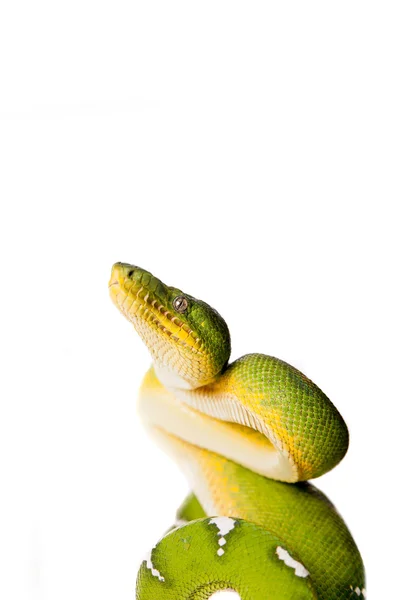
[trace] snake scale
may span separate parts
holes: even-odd
[[[138,400],[139,414],[156,440],[178,463],[187,477],[193,491],[178,511],[177,522],[155,546],[139,568],[136,594],[137,600],[205,600],[222,590],[233,590],[244,600],[321,600],[364,599],[366,595],[364,567],[359,551],[344,521],[324,494],[307,481],[332,469],[344,456],[348,447],[348,430],[340,414],[324,393],[300,371],[279,359],[261,354],[248,354],[229,364],[231,347],[229,330],[223,318],[206,303],[165,284],[146,270],[126,263],[117,263],[113,266],[109,287],[110,296],[123,315],[132,323],[150,351],[153,364],[144,377]]]

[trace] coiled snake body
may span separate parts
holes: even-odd
[[[309,599],[334,600],[366,598],[363,563],[356,545],[344,522],[329,500],[307,480],[321,475],[335,466],[345,455],[348,445],[347,427],[333,404],[315,384],[292,366],[276,358],[259,354],[246,355],[229,365],[230,337],[228,327],[220,315],[207,304],[165,284],[145,270],[125,263],[115,263],[108,288],[113,302],[133,324],[152,354],[153,365],[145,376],[139,395],[139,413],[156,439],[178,461],[194,490],[178,511],[178,522],[154,548],[139,570],[136,595],[139,600],[205,600],[220,590],[234,590],[245,600],[304,600]]]

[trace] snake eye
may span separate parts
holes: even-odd
[[[130,278],[132,277],[134,273],[134,269],[131,269],[128,273],[128,277]]]
[[[173,301],[173,306],[176,311],[180,313],[184,313],[187,309],[188,305],[188,303],[187,299],[183,296],[177,296]]]

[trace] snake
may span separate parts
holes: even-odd
[[[366,598],[365,572],[361,555],[347,526],[332,502],[308,480],[321,476],[337,465],[347,452],[349,441],[348,429],[340,413],[317,385],[296,368],[277,358],[259,353],[247,354],[230,363],[231,341],[228,326],[220,314],[205,302],[164,283],[148,271],[134,265],[119,262],[113,265],[108,288],[113,303],[132,324],[150,352],[152,363],[144,377],[138,395],[138,412],[146,428],[160,447],[175,460],[187,478],[191,491],[178,509],[176,522],[154,546],[139,567],[136,586],[136,600],[203,600],[220,596],[222,591],[232,591],[243,600],[334,600]],[[267,312],[261,298],[243,314],[250,328],[261,330]]]

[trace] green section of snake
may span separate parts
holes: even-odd
[[[235,589],[243,600],[316,598],[332,600],[366,596],[362,560],[349,531],[331,503],[311,484],[294,482],[321,475],[339,462],[346,452],[348,444],[347,428],[336,408],[316,385],[295,368],[278,359],[259,354],[247,355],[229,365],[230,343],[228,327],[220,315],[205,303],[164,284],[148,272],[128,264],[117,263],[113,269],[109,287],[113,302],[133,324],[151,352],[154,367],[145,375],[139,398],[139,410],[146,425],[186,473],[196,495],[188,498],[178,513],[179,527],[171,531],[157,544],[139,571],[137,593],[138,600],[161,598],[181,600],[209,598],[216,590]]]
[[[255,524],[241,520],[231,520],[223,517],[219,520],[208,518],[193,522],[170,533],[163,540],[152,552],[152,562],[166,576],[164,581],[153,575],[144,564],[139,571],[137,586],[137,597],[172,599],[178,598],[195,600],[206,599],[215,591],[230,589],[238,592],[243,600],[253,600],[258,598],[285,599],[316,599],[317,595],[310,577],[296,576],[294,568],[288,567],[279,555],[285,556],[284,544],[281,539]],[[232,525],[233,530],[228,532],[225,536],[219,533]],[[306,572],[299,563],[297,567],[301,574]],[[221,540],[226,540],[223,547],[218,545]],[[220,556],[216,553],[224,548],[224,553]],[[232,544],[229,537],[234,537]]]

